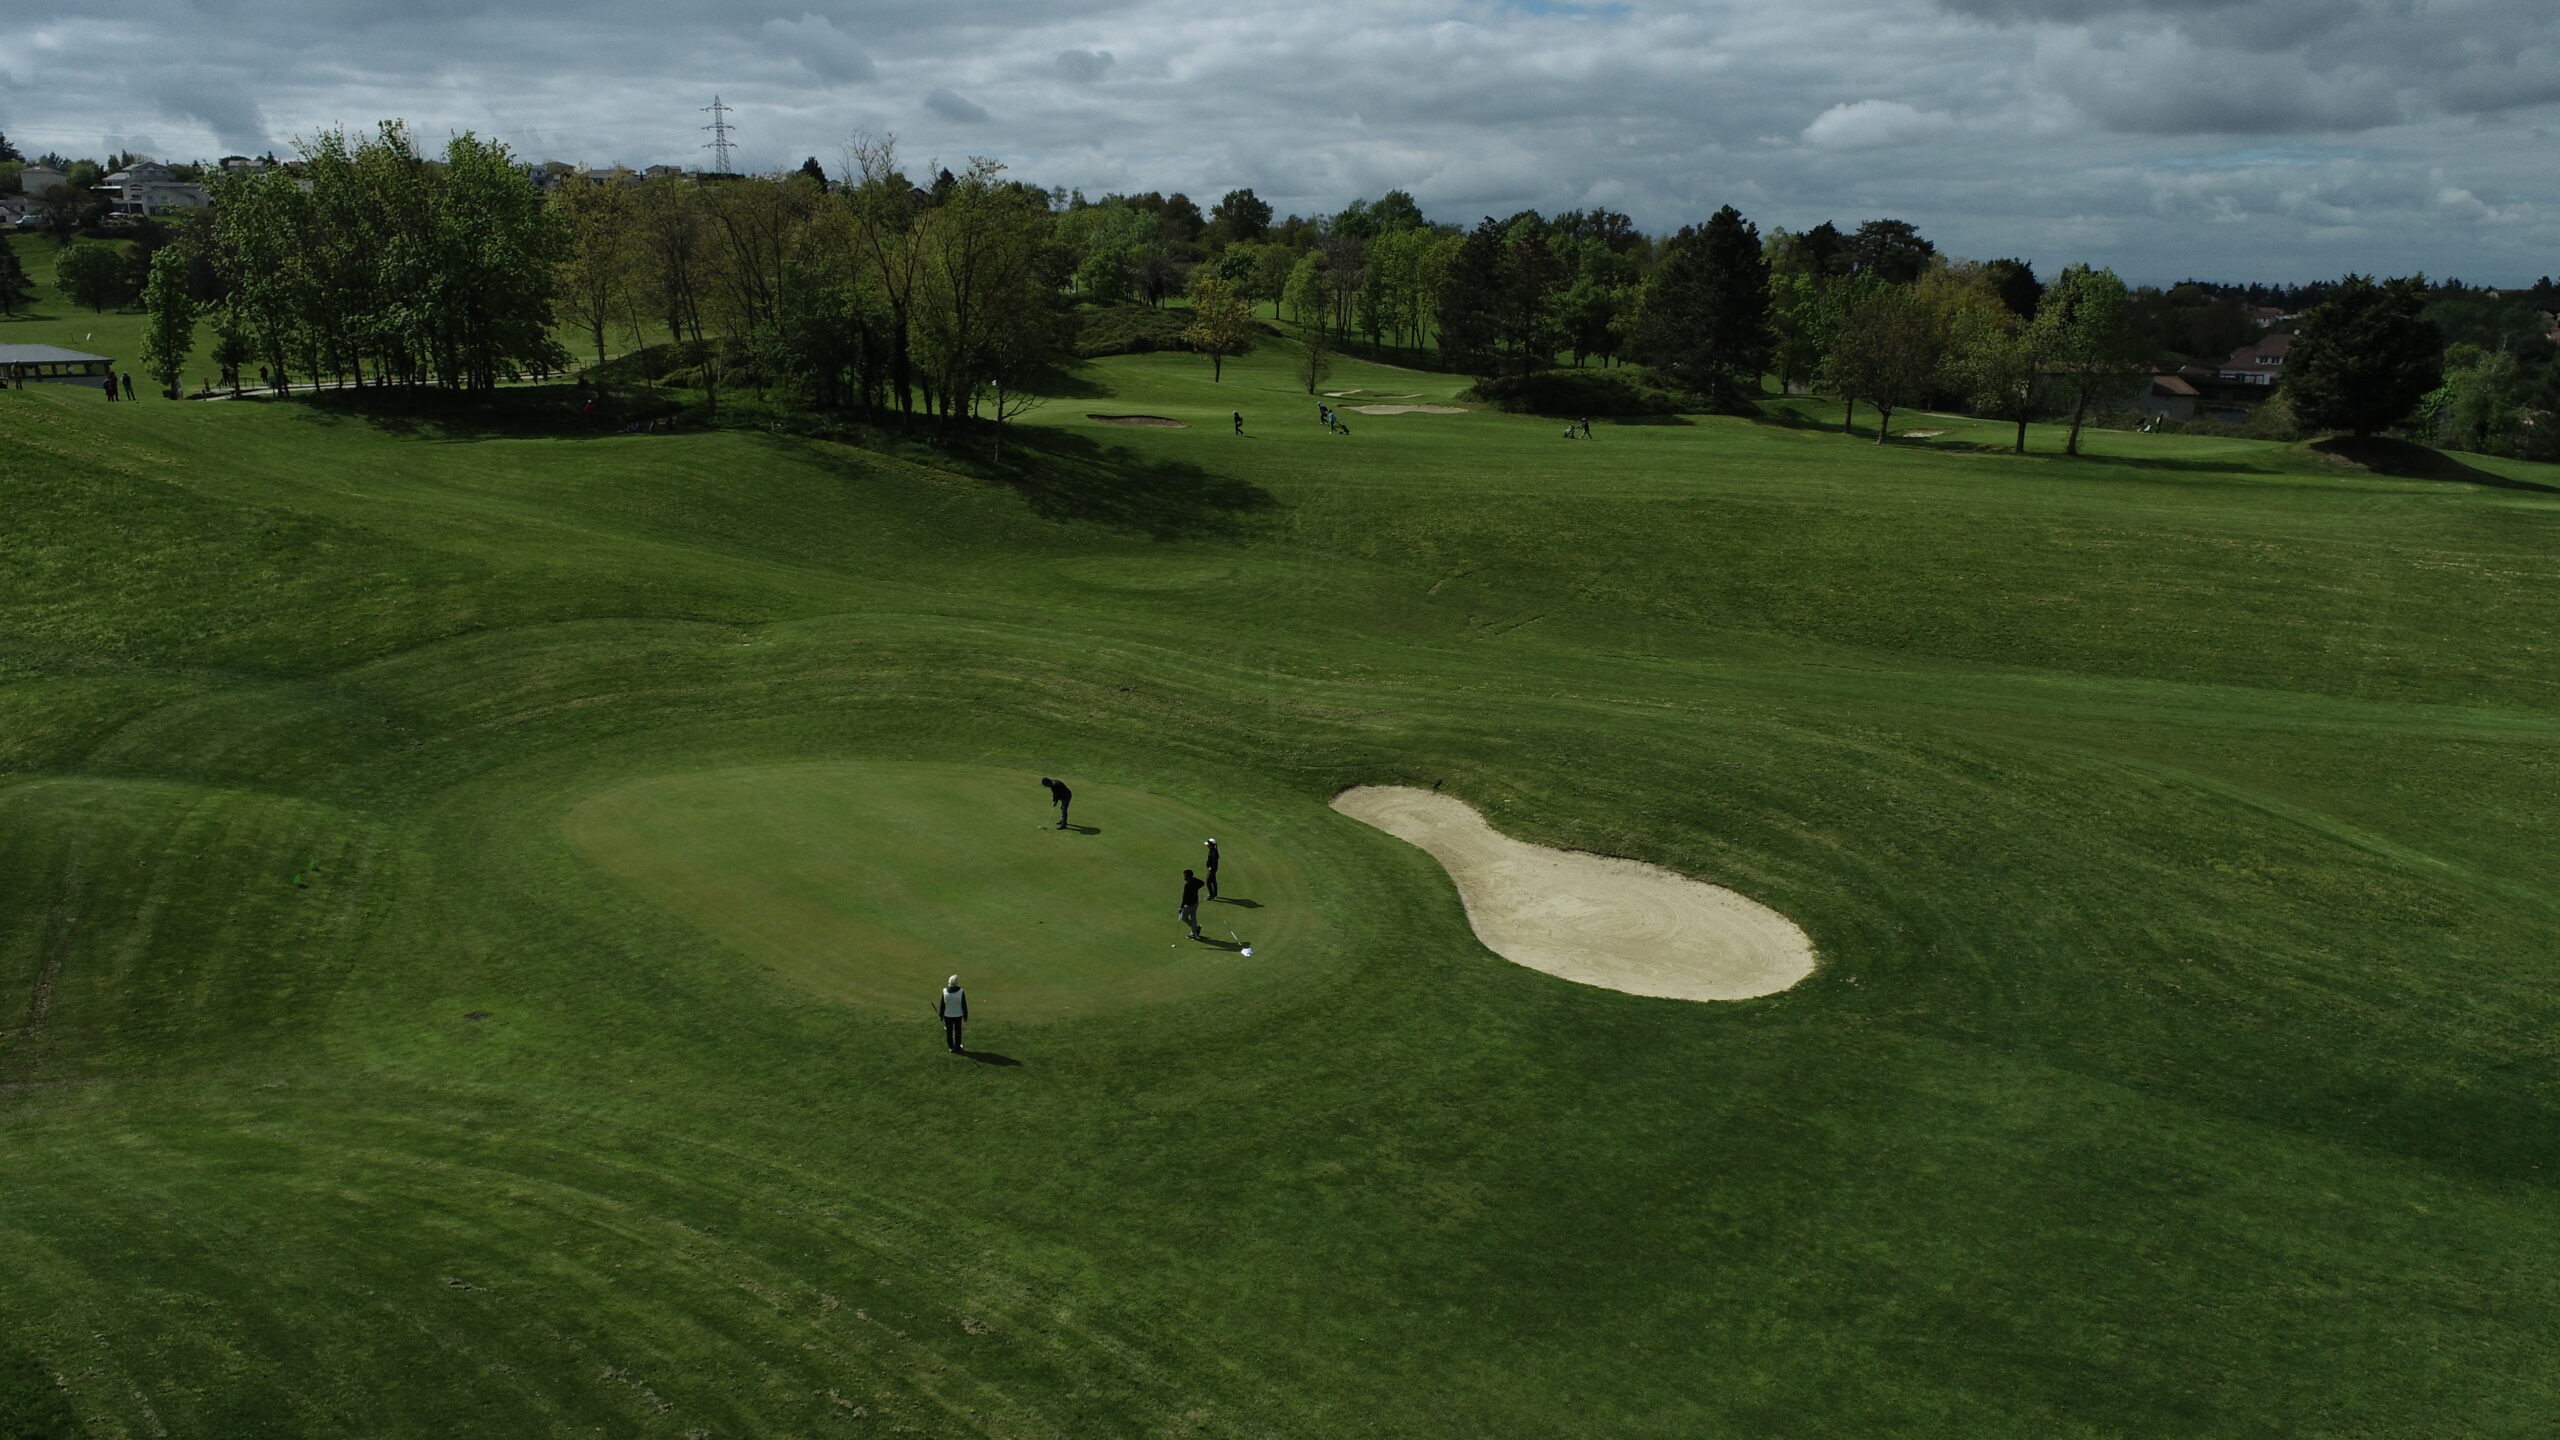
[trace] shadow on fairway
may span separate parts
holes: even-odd
[[[2382,437],[2357,437],[2340,435],[2309,443],[2303,449],[2333,465],[2394,478],[2448,482],[2547,493],[2560,493],[2560,487],[2508,477],[2475,468],[2452,455],[2423,445]]]
[[[405,438],[463,441],[540,438],[605,438],[615,428],[587,422],[581,412],[585,392],[572,384],[510,386],[487,394],[467,394],[420,386],[306,391],[261,402],[299,405],[314,419],[359,421],[385,433]]]
[[[1218,941],[1212,938],[1204,936],[1195,938],[1194,943],[1209,948],[1232,952],[1242,951],[1249,942],[1231,941]]]
[[[1259,902],[1248,898],[1232,897],[1214,897],[1211,903],[1230,905],[1250,909],[1257,909],[1262,908]]]
[[[980,1064],[1001,1067],[1019,1067],[1022,1062],[997,1052],[970,1049],[960,1052],[967,1058]]]
[[[1208,471],[1188,462],[1148,456],[1125,445],[1105,445],[1070,431],[1033,427],[1015,433],[1007,452],[1012,462],[998,480],[1020,494],[1033,512],[1046,519],[1091,521],[1166,539],[1232,534],[1242,529],[1247,517],[1274,507],[1274,496],[1254,483]]]
[[[1084,835],[1097,835],[1101,833],[1100,827],[1081,824],[1069,824],[1057,828],[1073,833]]]

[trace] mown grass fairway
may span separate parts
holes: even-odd
[[[2084,461],[2002,455],[2000,427],[1905,417],[1944,435],[1882,449],[1819,429],[1829,404],[1560,440],[1555,424],[1483,414],[1358,417],[1333,437],[1270,348],[1226,370],[1167,355],[1099,363],[1008,443],[1020,466],[989,475],[765,431],[593,437],[573,422],[379,420],[298,403],[116,405],[68,388],[0,396],[0,1378],[40,1369],[98,1436],[1962,1437],[2533,1436],[2560,1407],[2560,961],[2560,474],[2483,461],[2508,486],[2383,480],[2265,444],[2101,433]],[[1431,859],[1325,805],[1352,783],[1443,785],[1513,837],[1646,859],[1737,890],[1803,925],[1822,965],[1784,994],[1706,1006],[1571,985],[1488,956]],[[1076,942],[1096,1005],[1034,1023],[1022,932],[1086,879],[1029,873],[1046,841],[1119,841],[1175,846],[1090,881],[1140,907]],[[1214,833],[1275,941],[1252,959],[1170,950],[1175,877]],[[1005,1066],[947,1056],[926,1002],[956,967]],[[1345,363],[1327,387],[1449,399],[1455,379]],[[1069,776],[1097,838],[1040,831],[1042,772]],[[951,888],[898,906],[855,873]],[[1166,414],[1190,429],[1107,428],[1086,413]],[[1156,949],[1114,971],[1116,925]],[[929,843],[864,833],[873,806]]]
[[[1296,859],[1255,846],[1249,833],[1168,798],[1114,786],[1080,788],[1063,832],[1028,773],[947,766],[837,763],[726,770],[635,780],[579,803],[563,820],[572,845],[645,897],[728,943],[778,977],[818,995],[913,1014],[955,970],[988,996],[981,1034],[1001,1034],[1005,1025],[1168,1004],[1228,986],[1307,972],[1320,959],[1304,945],[1319,911]],[[1220,831],[1224,853],[1256,856],[1252,881],[1230,862],[1220,901],[1201,905],[1206,942],[1192,942],[1174,917],[1182,869],[1200,867],[1203,840]]]

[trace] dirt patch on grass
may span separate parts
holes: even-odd
[[[1368,415],[1391,415],[1404,413],[1459,414],[1468,413],[1466,407],[1431,404],[1371,404],[1349,407],[1360,413]]]
[[[1735,892],[1641,862],[1531,845],[1496,832],[1471,806],[1453,797],[1412,787],[1363,787],[1347,790],[1333,800],[1333,808],[1414,844],[1436,858],[1455,880],[1471,925],[1486,947],[1509,960],[1567,980],[1641,995],[1702,1001],[1750,998],[1786,990],[1812,972],[1815,952],[1807,935],[1785,916]]]
[[[1167,417],[1147,415],[1113,415],[1088,413],[1088,419],[1107,424],[1155,428],[1188,428],[1187,424]]]

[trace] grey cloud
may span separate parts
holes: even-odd
[[[236,153],[257,154],[270,149],[273,143],[259,106],[238,83],[199,73],[170,77],[156,87],[158,108],[173,119],[198,121],[210,129],[221,146]]]
[[[2560,251],[2560,210],[2544,160],[2560,120],[2560,35],[2543,0],[1835,0],[1815,5],[1703,0],[1581,8],[1484,0],[1298,0],[1288,7],[1203,7],[1194,0],[1089,0],[1069,8],[1015,0],[746,0],[722,10],[680,0],[418,0],[131,0],[117,7],[58,6],[3,56],[11,138],[72,152],[147,130],[180,159],[286,143],[330,124],[404,115],[425,142],[468,127],[541,157],[588,163],[700,162],[702,107],[718,92],[734,109],[743,169],[789,166],[863,128],[900,131],[912,162],[987,153],[1039,184],[1214,194],[1241,184],[1304,214],[1401,186],[1445,221],[1599,201],[1668,229],[1734,202],[1765,228],[1898,215],[1958,254],[2024,254],[2046,268],[2084,258],[2157,280],[2196,270],[2275,279],[2390,267],[2530,280]],[[81,56],[127,56],[118,86],[100,86]]]
[[[926,109],[943,119],[965,125],[976,125],[991,118],[987,110],[950,89],[937,87],[926,95],[923,102]]]
[[[812,12],[804,12],[797,20],[777,18],[766,21],[761,31],[777,47],[821,78],[841,82],[862,82],[874,79],[875,67],[869,55],[829,20]]]
[[[1067,49],[1056,53],[1055,62],[1056,69],[1069,80],[1081,84],[1088,84],[1099,81],[1111,68],[1114,58],[1111,52],[1080,49]]]

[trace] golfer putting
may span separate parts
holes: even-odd
[[[1063,830],[1069,828],[1068,813],[1073,791],[1062,781],[1043,776],[1039,783],[1048,790],[1060,814],[1055,828]]]
[[[967,997],[956,974],[950,976],[938,997],[937,1010],[943,1021],[946,1031],[946,1046],[951,1053],[964,1053],[963,1027],[968,1015]]]

